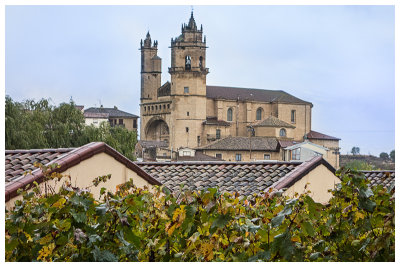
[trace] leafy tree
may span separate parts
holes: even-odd
[[[120,186],[114,195],[102,187],[100,200],[96,200],[88,191],[72,187],[70,177],[57,194],[44,194],[39,186],[34,187],[32,192],[22,191],[22,199],[17,201],[13,210],[5,212],[5,261],[231,261],[395,261],[395,201],[393,188],[369,187],[365,177],[356,171],[341,169],[338,173],[342,182],[331,191],[332,197],[327,206],[315,202],[306,194],[298,195],[292,199],[282,196],[280,192],[269,191],[262,196],[241,196],[237,194],[221,193],[216,188],[200,191],[182,191],[175,195],[164,187],[138,189],[134,186],[132,180]],[[93,180],[94,186],[105,181],[111,176],[102,176]],[[51,177],[57,179],[63,178],[58,174]]]
[[[130,159],[134,161],[134,150],[137,140],[136,133],[121,127],[110,127],[108,123],[103,124],[100,128],[85,125],[83,113],[75,108],[75,103],[72,101],[55,106],[50,105],[49,100],[42,99],[37,102],[31,99],[21,103],[15,102],[8,96],[6,96],[5,111],[5,137],[6,149],[56,148],[65,147],[78,147],[94,141],[98,141],[105,142]]]
[[[395,161],[395,150],[392,150],[390,153],[390,158],[394,163]]]
[[[381,152],[383,153],[380,153],[379,157],[384,160],[388,160],[389,159],[389,155],[385,152]]]
[[[358,147],[353,147],[351,151],[352,154],[355,155],[359,155],[360,153],[360,148]]]

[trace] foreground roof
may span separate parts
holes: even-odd
[[[256,151],[278,151],[278,142],[276,138],[264,137],[233,137],[229,136],[199,148],[199,150],[220,150],[243,151],[250,151],[250,143],[251,145],[251,150]]]
[[[378,185],[382,185],[384,187],[389,187],[393,184],[395,183],[395,171],[393,170],[380,170],[378,171],[361,171],[370,182],[370,185],[374,186]]]
[[[116,160],[123,164],[128,168],[137,173],[138,175],[151,184],[156,185],[160,185],[160,182],[155,179],[145,172],[134,163],[111,147],[102,142],[93,142],[81,147],[75,148],[43,149],[19,150],[5,150],[5,191],[6,201],[17,195],[17,190],[20,188],[25,188],[26,185],[31,184],[35,181],[39,183],[43,181],[44,176],[41,170],[33,166],[35,162],[41,163],[43,165],[58,164],[61,168],[57,168],[57,172],[62,172],[99,153],[103,152],[111,156]],[[31,174],[27,174],[30,170]]]
[[[279,119],[278,118],[273,116],[270,116],[264,120],[261,121],[253,124],[252,126],[255,127],[282,127],[291,128],[295,128],[295,126],[288,123]]]
[[[309,139],[313,139],[328,140],[340,140],[342,139],[334,137],[324,134],[314,131],[311,131],[307,134],[307,138]]]
[[[92,115],[94,113],[107,113],[109,118],[113,117],[118,118],[138,118],[138,116],[121,110],[119,110],[115,107],[116,108],[110,108],[98,107],[100,108],[94,107],[90,107],[84,111],[85,118],[87,113]]]
[[[303,162],[247,162],[178,162],[168,163],[154,162],[150,163],[143,162],[137,163],[139,167],[152,176],[160,181],[174,192],[179,192],[181,183],[184,190],[201,190],[209,188],[218,187],[223,192],[237,192],[243,195],[249,195],[262,193],[271,188],[279,189],[288,188],[299,180],[319,165],[324,164],[334,175],[335,169],[321,157],[315,157],[309,161]]]
[[[206,86],[206,94],[207,98],[217,99],[238,100],[238,99],[242,101],[245,100],[265,102],[282,103],[305,104],[312,105],[312,103],[302,100],[281,90],[266,90],[262,89],[242,88],[235,87],[215,86]]]

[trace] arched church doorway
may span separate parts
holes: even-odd
[[[163,141],[165,141],[169,146],[169,128],[166,122],[160,118],[154,118],[147,123],[145,134],[146,134],[146,140]]]

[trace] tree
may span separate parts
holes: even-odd
[[[395,150],[392,150],[390,153],[390,158],[394,163],[395,161]]]
[[[361,170],[365,170],[369,171],[375,169],[377,169],[372,165],[371,165],[364,161],[356,160],[354,160],[349,162],[343,167],[347,169]]]
[[[358,147],[353,147],[351,151],[352,154],[355,155],[359,155],[360,153],[360,148]]]
[[[28,149],[72,147],[78,147],[94,141],[105,142],[130,159],[134,161],[134,150],[137,139],[136,133],[129,131],[125,128],[121,127],[110,127],[108,123],[105,123],[98,128],[91,126],[85,126],[83,113],[75,108],[75,104],[72,100],[68,103],[62,103],[58,106],[51,105],[47,99],[42,99],[38,101],[30,100],[21,103],[13,101],[11,97],[6,96],[5,111],[5,143],[6,149]]]
[[[379,157],[384,160],[388,160],[389,159],[389,155],[385,152],[381,152],[383,153],[380,153]]]

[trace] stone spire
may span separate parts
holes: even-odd
[[[193,10],[192,9],[190,20],[189,18],[189,23],[187,27],[188,29],[193,30],[197,30],[196,22],[195,22],[193,14]]]
[[[144,47],[151,47],[151,39],[149,31],[148,31],[146,35],[146,39],[144,41]]]

